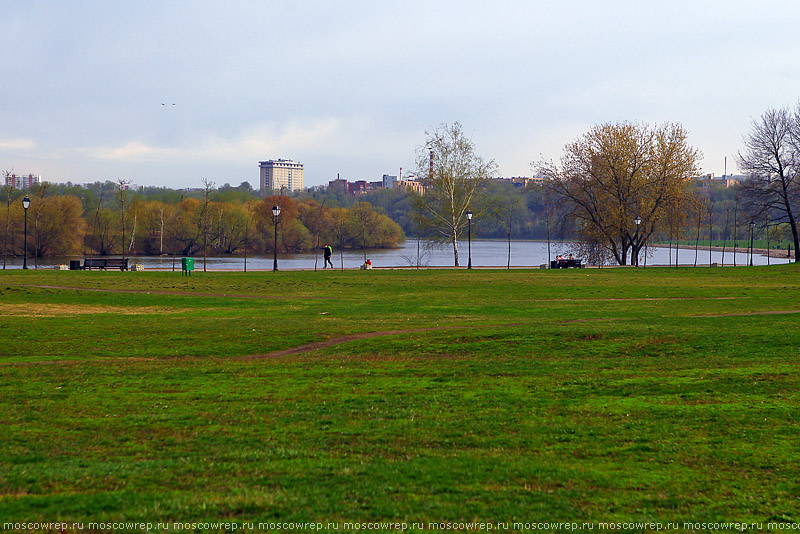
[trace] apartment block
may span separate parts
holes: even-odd
[[[23,175],[18,175],[14,173],[7,173],[5,177],[5,185],[10,186],[16,189],[27,189],[41,182],[41,176],[31,174]]]
[[[265,195],[273,191],[279,191],[283,189],[287,191],[303,191],[303,164],[287,159],[278,159],[259,162],[260,176],[260,191],[261,195]]]

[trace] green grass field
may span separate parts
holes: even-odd
[[[789,524],[800,520],[800,272],[793,265],[754,268],[523,270],[430,270],[225,273],[104,272],[0,271],[0,522],[64,521],[89,522],[373,522],[522,522],[733,521]]]

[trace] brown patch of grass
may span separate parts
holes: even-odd
[[[694,406],[713,405],[730,404],[730,401],[725,401],[710,397],[696,397],[686,398],[682,397],[678,399],[671,399],[664,402],[667,405],[681,405]]]
[[[605,338],[605,336],[603,333],[595,332],[596,333],[591,333],[583,335],[580,339],[587,341],[591,341],[598,340]]]
[[[710,318],[733,317],[755,316],[766,315],[799,314],[800,310],[770,310],[768,311],[758,311],[734,313],[710,315],[697,315],[691,317],[700,318]]]
[[[57,317],[93,314],[106,314],[133,315],[177,313],[176,310],[160,307],[144,307],[98,306],[79,304],[40,304],[23,303],[19,304],[5,304],[0,311],[0,317],[8,316],[13,317]]]

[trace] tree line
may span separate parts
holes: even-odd
[[[357,197],[328,189],[289,193],[260,198],[247,181],[235,187],[227,183],[217,188],[207,180],[202,188],[181,191],[162,187],[131,188],[128,181],[118,180],[79,185],[43,183],[24,191],[7,187],[0,188],[0,217],[3,258],[22,256],[24,245],[22,198],[27,195],[31,200],[28,216],[28,253],[31,258],[73,255],[213,255],[272,254],[274,243],[273,205],[282,207],[278,222],[278,252],[303,252],[328,244],[340,249],[397,247],[407,235],[437,240],[437,231],[422,221],[418,196],[403,189],[383,189]],[[508,183],[482,182],[478,202],[505,207],[503,217],[478,217],[474,237],[535,239],[544,237],[544,225],[538,215],[542,210],[542,194],[537,188],[519,189]]]
[[[247,186],[230,196],[230,187],[217,189],[209,182],[204,182],[204,188],[191,194],[177,194],[169,190],[130,190],[128,182],[121,180],[116,183],[107,182],[90,187],[60,186],[44,183],[25,191],[3,187],[0,216],[4,265],[7,257],[22,255],[25,246],[24,226],[27,215],[28,254],[33,258],[72,255],[210,255],[271,254],[276,247],[279,252],[302,252],[322,247],[326,242],[337,248],[372,248],[395,247],[405,239],[403,229],[366,201],[346,206],[327,205],[312,198],[294,198],[280,194],[259,199]],[[29,209],[25,210],[21,201],[24,195],[30,199]],[[279,217],[273,216],[272,207],[280,206]]]

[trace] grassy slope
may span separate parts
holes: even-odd
[[[3,272],[0,276],[0,417],[4,438],[0,443],[0,516],[5,520],[181,520],[199,519],[440,520],[741,520],[800,519],[800,442],[798,357],[800,313],[773,313],[799,310],[800,276],[794,265],[768,268],[538,271],[425,271],[218,273],[183,278],[173,273]],[[353,333],[398,330],[416,331],[346,342],[308,353],[275,357],[271,352]],[[114,290],[96,291],[35,287],[46,286]]]

